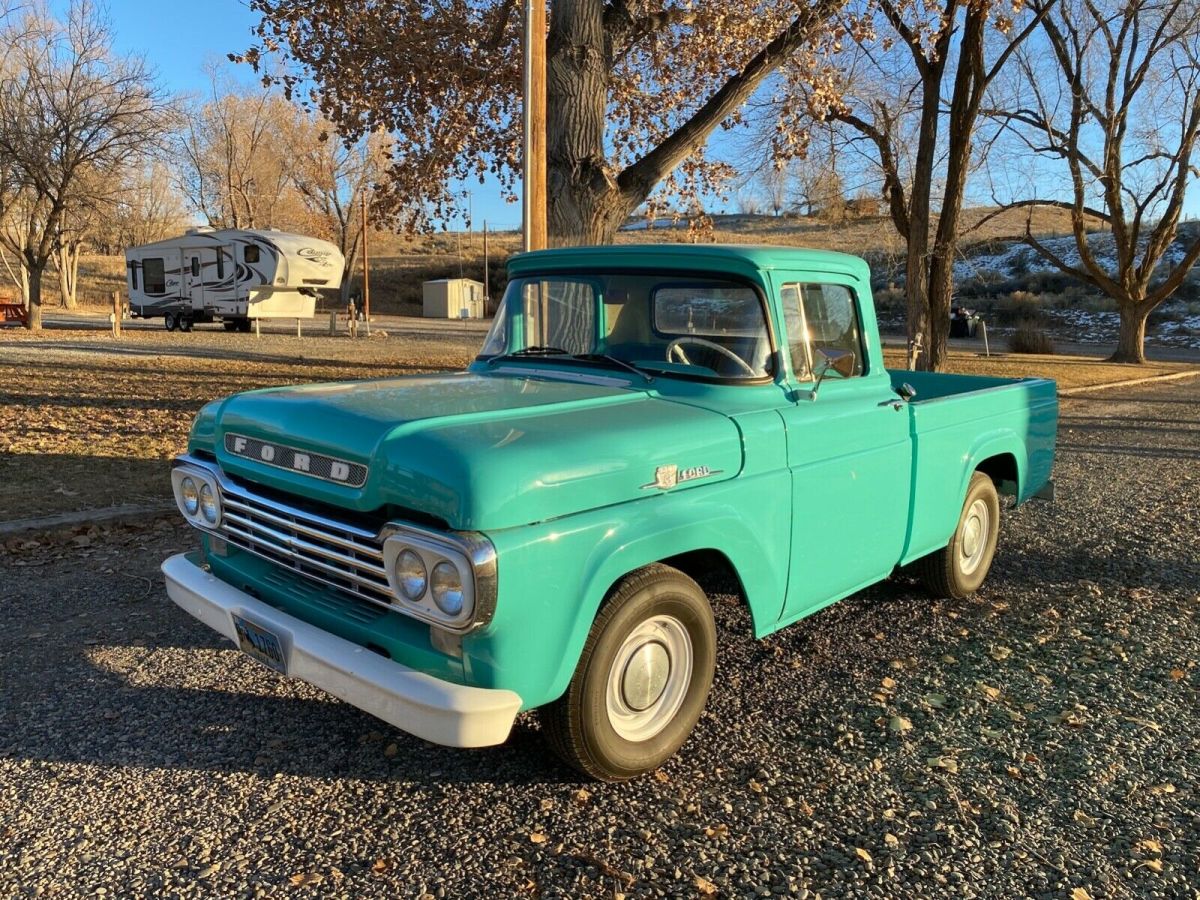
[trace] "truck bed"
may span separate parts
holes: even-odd
[[[981,463],[1020,504],[1039,492],[1050,478],[1056,436],[1057,398],[1055,382],[1039,378],[1014,379],[902,370],[888,370],[895,389],[906,383],[917,391],[907,406],[910,416],[910,434],[912,441],[912,518],[903,562],[909,562],[944,545],[954,530],[969,476]]]

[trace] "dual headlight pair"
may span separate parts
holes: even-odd
[[[456,549],[416,534],[402,533],[387,538],[383,545],[384,560],[392,590],[411,614],[435,623],[459,629],[471,621],[474,610],[474,570],[471,561]]]
[[[176,468],[172,472],[172,483],[175,497],[178,507],[188,521],[201,527],[212,529],[219,525],[221,518],[221,505],[220,494],[215,482],[193,470]]]

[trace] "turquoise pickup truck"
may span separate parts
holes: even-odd
[[[200,535],[200,550],[172,557],[163,564],[170,599],[267,666],[309,682],[409,733],[439,744],[470,748],[504,742],[519,711],[538,708],[542,730],[557,753],[590,777],[618,781],[656,768],[683,744],[703,711],[719,648],[706,586],[734,584],[760,638],[909,565],[935,596],[962,598],[979,588],[993,563],[1004,493],[1019,503],[1049,492],[1058,415],[1054,382],[887,370],[884,364],[865,262],[851,256],[790,248],[661,245],[556,249],[512,258],[507,291],[479,356],[463,372],[251,391],[204,406],[171,473],[177,506]]]

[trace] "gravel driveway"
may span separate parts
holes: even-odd
[[[192,538],[172,520],[11,540],[0,562],[0,896],[614,897],[618,896],[1193,897],[1200,880],[1200,668],[1200,379],[1070,399],[1063,407],[1056,504],[1032,504],[1006,516],[993,577],[971,603],[931,603],[903,578],[870,589],[759,643],[749,639],[749,618],[727,597],[714,598],[724,646],[708,713],[683,751],[658,773],[626,785],[587,785],[543,753],[534,716],[522,717],[506,747],[467,752],[429,746],[297,682],[285,681],[241,656],[166,601],[156,564]]]

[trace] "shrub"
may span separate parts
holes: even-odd
[[[1000,299],[996,309],[997,316],[1002,324],[1027,325],[1035,327],[1042,327],[1046,322],[1046,317],[1039,299],[1035,294],[1019,290],[1013,292],[1006,297]]]
[[[1015,331],[1008,337],[1008,348],[1013,353],[1050,355],[1055,353],[1055,346],[1052,340],[1041,327],[1029,322],[1020,322]]]

